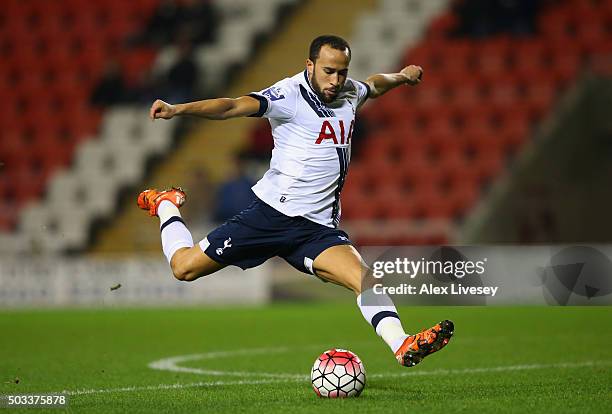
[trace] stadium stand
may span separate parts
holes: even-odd
[[[125,4],[119,1],[57,1],[51,2],[10,0],[3,3],[0,13],[0,53],[3,63],[0,67],[0,94],[7,104],[2,112],[3,138],[0,143],[0,155],[3,165],[0,181],[0,196],[3,206],[0,218],[0,232],[15,230],[19,214],[28,203],[34,202],[42,196],[51,177],[60,170],[70,165],[76,148],[97,132],[102,114],[97,108],[88,105],[88,94],[99,75],[104,62],[112,56],[120,60],[128,75],[135,71],[141,71],[151,62],[152,50],[136,49],[124,54],[119,53],[122,38],[141,25],[154,9],[158,0],[138,0]],[[9,247],[15,244],[5,243]]]
[[[350,76],[361,79],[374,72],[392,70],[409,63],[421,64],[427,73],[421,86],[393,92],[365,108],[361,115],[368,126],[343,193],[343,220],[358,244],[431,243],[452,240],[457,227],[522,148],[542,119],[550,114],[557,97],[576,80],[584,64],[595,64],[598,57],[611,55],[612,0],[571,0],[544,3],[535,16],[529,16],[529,29],[519,34],[499,31],[474,36],[463,30],[456,5],[451,11],[448,0],[365,0],[355,3],[349,23],[351,37],[338,25],[336,32],[350,38],[355,57]],[[109,58],[118,60],[127,85],[136,84],[144,72],[165,73],[180,57],[176,44],[157,50],[149,45],[126,49],[121,46],[127,36],[143,28],[159,1],[155,0],[81,2],[74,0],[47,2],[8,0],[0,12],[0,54],[10,65],[0,65],[0,94],[12,103],[0,115],[3,127],[0,155],[3,164],[0,179],[0,249],[15,252],[35,250],[47,252],[83,249],[91,238],[91,223],[97,219],[116,216],[120,189],[139,183],[145,175],[147,159],[165,154],[173,144],[173,125],[146,121],[142,106],[113,106],[103,111],[89,104],[88,97]],[[214,41],[199,45],[193,53],[204,74],[199,87],[209,95],[225,91],[229,73],[252,58],[253,47],[271,27],[279,24],[275,11],[295,5],[298,0],[269,0],[255,4],[246,0],[216,1],[222,17]],[[196,165],[204,164],[213,182],[221,181],[232,153],[241,149],[253,123],[248,119],[220,128],[207,126],[185,138],[169,162],[155,171],[154,186],[184,182]],[[285,47],[263,57],[277,62],[289,59],[291,46],[311,32],[307,21],[320,13],[325,2],[312,0],[304,3],[304,27],[299,18],[289,39],[271,39],[265,47]],[[101,239],[102,250],[155,249],[156,245],[138,240],[148,237],[123,230],[128,215],[121,215]],[[269,74],[269,61],[232,85],[229,95],[239,95],[279,79]],[[293,62],[276,66],[292,74]],[[177,162],[180,153],[187,162]]]
[[[361,159],[353,160],[348,182],[343,192],[343,215],[358,231],[360,222],[393,220],[394,226],[398,225],[397,219],[404,219],[405,236],[403,242],[431,243],[444,239],[452,239],[453,229],[478,201],[481,195],[504,170],[515,154],[526,143],[541,120],[550,113],[558,96],[574,81],[584,66],[599,55],[610,56],[612,37],[612,1],[574,0],[545,4],[536,18],[536,32],[513,39],[508,33],[494,33],[477,39],[453,36],[455,28],[459,25],[458,16],[451,11],[441,14],[431,23],[423,40],[417,45],[407,48],[400,65],[419,64],[425,68],[424,82],[416,88],[407,88],[401,92],[391,93],[363,110],[373,132],[366,138],[368,151],[361,151]],[[446,222],[449,233],[411,236],[409,221]],[[398,241],[387,237],[380,227],[376,231],[359,233],[355,241],[365,244],[384,244]],[[577,25],[578,21],[589,21],[588,25]]]
[[[89,95],[108,60],[118,59],[127,85],[135,85],[156,61],[156,50],[148,46],[125,47],[124,43],[129,36],[142,28],[157,6],[158,0],[80,2],[67,0],[57,2],[9,1],[0,13],[0,51],[10,64],[0,68],[2,81],[1,94],[14,103],[3,115],[4,134],[0,147],[0,158],[5,163],[0,181],[0,189],[3,205],[0,221],[3,250],[18,252],[32,251],[53,252],[86,248],[93,220],[113,215],[120,188],[139,182],[144,173],[146,160],[165,151],[172,143],[172,124],[151,124],[146,118],[147,108],[131,106],[114,106],[103,112],[88,103]],[[216,44],[199,47],[196,52],[205,65],[213,66],[223,74],[233,65],[242,63],[248,56],[247,52],[259,35],[272,28],[276,12],[281,6],[294,4],[294,0],[269,0],[257,3],[236,0],[215,2],[223,15]],[[213,54],[218,60],[206,62]],[[215,82],[224,81],[218,73]],[[32,47],[13,47],[24,43]],[[229,46],[239,43],[241,50]]]

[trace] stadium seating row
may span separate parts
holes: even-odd
[[[0,200],[12,207],[4,211],[0,220],[0,231],[15,229],[18,213],[29,202],[41,196],[50,177],[58,170],[68,166],[77,147],[96,133],[102,116],[101,111],[89,105],[89,95],[107,60],[112,57],[121,60],[127,81],[132,80],[153,62],[155,51],[142,48],[118,55],[117,47],[128,35],[142,26],[158,4],[158,0],[136,0],[128,2],[112,0],[79,1],[69,0],[58,1],[6,0],[0,9],[0,58],[3,63],[0,67],[0,92],[5,104],[0,114],[0,121],[3,126],[0,155],[4,167],[0,183]]]
[[[60,34],[47,29],[33,30],[31,36],[22,30],[24,44],[34,47],[33,51],[18,50],[11,44],[15,39],[0,28],[0,57],[5,56],[8,65],[0,65],[0,93],[7,92],[16,101],[6,112],[11,115],[0,119],[9,126],[10,145],[0,144],[0,158],[10,162],[10,172],[0,178],[0,195],[8,206],[0,215],[0,230],[18,230],[10,234],[0,234],[0,251],[21,252],[35,250],[51,253],[85,248],[89,240],[92,222],[115,215],[120,190],[137,182],[144,176],[146,160],[165,153],[172,142],[174,123],[150,123],[145,107],[119,106],[105,109],[103,113],[91,107],[86,100],[110,55],[120,63],[123,77],[130,83],[151,67],[152,73],[166,73],[178,56],[174,46],[166,47],[159,52],[143,47],[120,50],[124,38],[111,33],[114,21],[130,21],[136,13],[142,19],[149,15],[159,1],[142,1],[150,6],[134,6],[132,2],[96,0],[83,6],[85,18],[100,32],[90,31],[77,22],[78,30],[72,25]],[[204,79],[218,87],[224,86],[227,69],[246,60],[258,35],[271,31],[282,6],[295,4],[297,0],[214,0],[223,17],[217,42],[197,47],[194,53],[204,66]],[[98,20],[100,11],[110,7],[128,8],[128,12],[110,12],[112,17],[108,23],[92,22],[92,17]],[[0,27],[6,15],[24,15],[22,4],[10,6],[21,10],[4,12],[0,17]],[[33,65],[37,70],[24,76],[23,68]],[[58,44],[57,53],[47,50],[52,44]],[[74,13],[70,8],[62,7],[60,13]],[[75,7],[86,3],[77,1]],[[54,22],[40,24],[53,26]]]
[[[414,47],[408,47],[399,65],[418,64],[425,68],[424,82],[417,87],[390,93],[365,108],[364,113],[371,127],[359,159],[353,160],[342,196],[343,217],[350,220],[437,219],[461,220],[475,204],[481,193],[506,167],[512,157],[528,139],[534,128],[549,111],[560,94],[575,81],[577,75],[597,56],[612,56],[612,1],[570,0],[549,5],[538,17],[536,35],[516,39],[503,34],[481,39],[456,38],[448,36],[458,21],[452,13],[440,14],[428,28],[426,38]],[[376,242],[376,237],[369,237],[368,243]]]

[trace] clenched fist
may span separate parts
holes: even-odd
[[[407,80],[406,83],[411,85],[415,85],[419,83],[422,79],[423,71],[422,67],[414,65],[408,65],[399,72],[406,76]]]
[[[176,108],[174,105],[166,103],[165,101],[158,99],[152,104],[150,111],[150,117],[152,120],[157,119],[171,119],[176,113]]]

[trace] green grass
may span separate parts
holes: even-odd
[[[417,307],[400,309],[405,328],[414,331],[448,317],[456,322],[456,334],[448,347],[413,369],[400,368],[385,345],[362,319],[356,307],[348,303],[341,305],[275,306],[259,308],[141,310],[137,309],[23,311],[0,312],[0,394],[87,390],[96,392],[71,396],[68,411],[73,412],[238,412],[377,412],[381,413],[414,411],[437,412],[612,412],[612,308],[534,307],[497,308],[493,307]],[[257,376],[257,372],[308,375],[312,363],[319,353],[330,347],[345,347],[357,353],[363,359],[368,375],[367,387],[360,398],[345,400],[326,400],[315,397],[308,380],[287,380],[237,385],[228,383],[239,381],[271,381],[270,377]],[[245,349],[253,352],[187,362],[182,366],[212,370],[245,372],[251,375],[211,375],[153,370],[147,366],[152,361],[172,356]],[[183,388],[165,389],[157,387],[166,384],[188,384]],[[502,367],[538,364],[538,366],[511,370]],[[131,388],[125,391],[97,392],[122,387]],[[600,362],[593,365],[572,366],[571,363]],[[479,372],[473,368],[488,368]]]

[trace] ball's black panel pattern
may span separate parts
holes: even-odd
[[[311,380],[314,391],[321,397],[335,398],[352,397],[358,396],[363,390],[365,386],[365,370],[361,361],[355,354],[349,351],[340,349],[332,349],[325,352],[318,357],[313,366],[311,373]]]

